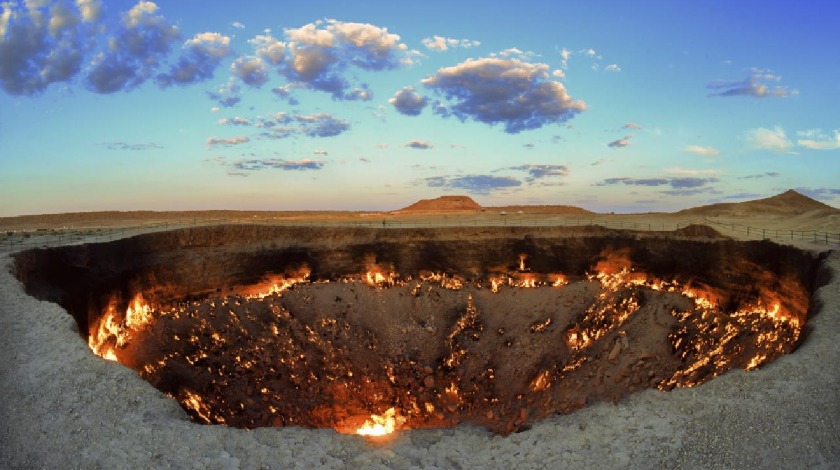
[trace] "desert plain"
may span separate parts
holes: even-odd
[[[767,199],[700,207],[673,213],[627,214],[596,214],[570,206],[481,207],[465,197],[446,197],[387,212],[245,212],[241,211],[80,213],[0,218],[0,341],[4,358],[0,365],[0,459],[4,468],[281,468],[835,468],[840,466],[840,353],[840,255],[840,211],[791,191]],[[31,298],[11,272],[13,252],[48,246],[104,242],[144,233],[217,224],[252,224],[302,226],[357,226],[386,229],[420,227],[507,227],[573,226],[662,233],[665,237],[704,236],[705,232],[685,232],[686,227],[706,226],[734,240],[768,240],[817,254],[822,258],[804,336],[794,352],[752,371],[733,370],[701,385],[667,392],[651,389],[632,394],[616,402],[597,402],[569,414],[559,414],[533,423],[521,431],[503,437],[478,426],[465,424],[441,429],[403,430],[379,440],[337,433],[331,429],[275,428],[239,429],[193,423],[179,404],[141,379],[135,371],[93,355],[71,316],[56,304]]]

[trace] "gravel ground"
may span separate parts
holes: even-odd
[[[826,260],[825,280],[831,280],[814,295],[819,312],[809,320],[809,336],[798,350],[755,372],[730,372],[699,387],[663,393],[652,389],[632,396],[618,404],[599,403],[570,415],[559,416],[534,424],[532,429],[503,438],[477,427],[463,426],[449,429],[402,432],[384,442],[375,443],[327,430],[308,430],[297,428],[267,428],[250,431],[191,423],[176,402],[161,394],[129,369],[94,356],[79,335],[73,319],[57,305],[30,298],[9,271],[10,258],[0,254],[0,394],[0,468],[284,468],[717,468],[840,468],[840,253],[834,253]]]

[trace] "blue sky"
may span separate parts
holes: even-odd
[[[441,2],[340,1],[284,2],[35,0],[0,3],[0,216],[91,210],[259,209],[264,210],[325,209],[373,210],[398,208],[419,199],[466,193],[482,204],[570,204],[601,212],[671,211],[697,205],[765,197],[793,188],[835,206],[840,205],[840,88],[835,84],[840,70],[840,6],[834,1]]]

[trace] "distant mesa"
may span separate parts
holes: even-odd
[[[713,216],[728,215],[755,215],[759,214],[774,215],[799,215],[809,213],[818,213],[824,215],[831,215],[840,214],[840,210],[811,198],[792,189],[783,193],[767,198],[735,203],[721,203],[686,209],[678,212],[679,214]]]
[[[442,196],[435,199],[426,199],[420,200],[409,206],[399,210],[398,212],[433,212],[456,211],[480,211],[484,208],[467,196],[461,196],[456,195],[452,196]]]

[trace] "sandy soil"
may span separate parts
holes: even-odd
[[[568,415],[557,415],[532,425],[529,430],[503,437],[477,426],[462,425],[447,429],[405,431],[380,442],[327,430],[307,430],[294,427],[245,430],[195,424],[178,405],[127,368],[94,356],[80,337],[74,319],[57,305],[26,296],[20,283],[9,273],[10,257],[0,254],[0,379],[0,468],[135,468],[139,465],[158,468],[735,468],[840,468],[840,347],[840,252],[829,255],[821,277],[827,283],[814,294],[814,315],[809,319],[807,337],[797,351],[753,372],[731,371],[698,387],[662,392],[653,389],[631,395],[617,404],[599,403]],[[781,230],[798,229],[789,216],[752,214],[728,216],[739,224],[776,223]],[[671,223],[688,219],[675,213],[610,217],[614,220],[636,224]],[[824,216],[809,219],[806,213],[799,222],[837,233],[838,219]],[[805,240],[792,240],[802,248],[825,249],[827,245]],[[496,214],[478,213],[462,217],[490,217]]]
[[[529,431],[502,437],[475,426],[403,432],[384,442],[371,442],[359,437],[338,434],[331,430],[305,430],[298,428],[265,428],[251,431],[193,424],[179,406],[127,368],[95,357],[78,335],[73,319],[55,304],[38,301],[25,295],[20,284],[8,273],[9,261],[5,257],[0,274],[0,340],[4,359],[0,365],[0,460],[6,468],[129,468],[139,463],[159,468],[433,468],[593,468],[836,468],[840,463],[840,395],[840,351],[836,346],[840,331],[840,256],[835,252],[828,261],[831,281],[815,294],[822,311],[810,320],[810,335],[795,353],[754,372],[734,371],[698,387],[664,392],[650,390],[633,395],[616,405],[603,403],[534,424]]]

